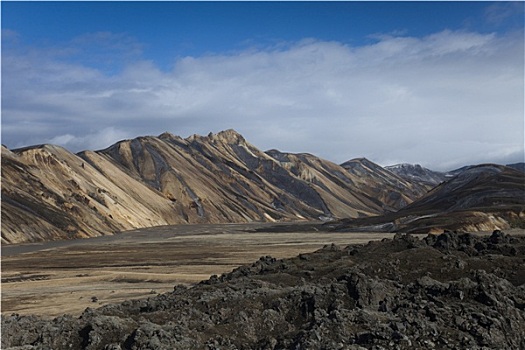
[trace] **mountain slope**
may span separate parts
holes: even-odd
[[[91,166],[81,158],[60,147],[49,145],[42,145],[12,152],[2,149],[2,242],[10,243],[68,238],[79,238],[106,234],[137,227],[181,223],[171,213],[171,202],[142,183],[132,178],[110,163],[106,164],[104,168],[111,176],[107,177],[97,169]]]
[[[402,178],[408,181],[413,183],[417,183],[427,187],[430,189],[439,184],[447,179],[446,173],[437,172],[429,169],[425,168],[418,164],[410,164],[404,163],[390,166],[386,166],[385,169],[389,170]]]
[[[525,175],[517,170],[503,166],[491,164],[484,164],[477,166],[473,166],[462,172],[449,181],[443,183],[435,188],[424,197],[404,208],[405,212],[417,211],[418,212],[435,212],[437,207],[442,211],[476,210],[504,208],[515,205],[521,205],[525,204]]]
[[[506,166],[513,168],[520,171],[525,172],[525,162],[519,162],[521,163],[507,164]]]
[[[419,232],[433,232],[447,230],[458,230],[469,231],[503,229],[514,227],[525,227],[525,173],[503,166],[491,164],[486,164],[467,168],[454,177],[436,187],[426,195],[403,208],[395,213],[367,219],[349,219],[333,226],[338,230],[361,230]]]
[[[361,188],[366,188],[372,197],[389,206],[390,211],[396,211],[404,207],[408,204],[421,197],[430,189],[424,185],[417,182],[405,179],[395,173],[372,162],[365,158],[355,158],[340,165],[349,173],[358,179],[357,182]]]
[[[185,139],[166,133],[156,137],[145,137],[121,142],[99,153],[145,183],[159,191],[167,198],[171,199],[188,222],[246,222],[260,220],[268,220],[308,218],[316,218],[324,213],[321,201],[309,200],[304,195],[302,199],[271,184],[249,167],[251,158],[259,158],[272,166],[278,167],[272,159],[248,143],[238,134],[230,130],[216,135],[212,133],[206,137],[196,135]],[[280,201],[287,203],[286,209],[275,205]],[[285,172],[286,180],[291,183],[294,179]],[[250,159],[245,155],[250,153]],[[281,169],[275,169],[276,174]]]
[[[261,152],[232,129],[205,136],[194,135],[185,139],[168,133],[122,141],[104,150],[95,152],[85,151],[75,155],[60,147],[49,145],[41,145],[12,151],[2,147],[2,242],[13,243],[104,235],[135,228],[184,223],[219,223],[265,221],[321,220],[378,215],[401,208],[422,194],[406,183],[396,187],[385,183],[386,179],[383,175],[373,175],[380,167],[368,170],[367,175],[353,174],[342,167],[311,155],[281,153],[277,151]]]

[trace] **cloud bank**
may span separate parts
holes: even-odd
[[[163,71],[153,62],[140,59],[140,44],[127,37],[109,33],[91,34],[75,40],[74,46],[49,49],[14,49],[4,50],[2,57],[2,143],[12,148],[47,142],[62,145],[74,151],[104,148],[121,139],[145,135],[156,135],[168,131],[185,137],[194,133],[203,134],[233,127],[260,149],[276,148],[291,152],[308,152],[339,163],[354,157],[366,157],[383,165],[404,162],[418,163],[437,170],[449,169],[467,164],[486,162],[506,163],[524,161],[524,60],[523,31],[502,35],[446,30],[423,37],[378,35],[370,45],[354,47],[338,42],[329,42],[310,39],[269,47],[198,57],[173,58],[173,69]],[[89,49],[107,65],[103,67],[70,58]],[[117,57],[126,57],[119,69],[113,69]],[[104,47],[112,46],[113,51],[95,48],[98,39]],[[15,32],[8,35],[19,40]],[[83,51],[77,48],[86,42]]]

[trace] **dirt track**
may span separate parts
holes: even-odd
[[[3,246],[2,251],[2,313],[9,314],[13,313],[55,316],[67,313],[78,315],[85,309],[132,298],[139,298],[172,290],[174,285],[195,283],[212,275],[231,271],[235,267],[257,260],[261,256],[271,255],[276,258],[292,257],[305,252],[310,252],[330,243],[341,245],[360,243],[392,236],[392,234],[352,233],[300,232],[300,225],[297,231],[284,233],[264,232],[265,227],[270,230],[275,224],[234,224],[230,225],[202,225],[162,227],[132,231],[118,235],[73,241],[53,242],[42,244]]]

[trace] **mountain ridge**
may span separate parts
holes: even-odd
[[[387,166],[384,168],[409,181],[416,182],[424,186],[431,188],[439,184],[447,179],[447,172],[439,172],[435,171],[425,168],[418,164],[401,163],[395,165]]]
[[[428,195],[431,185],[413,177],[404,177],[365,158],[356,158],[339,165],[307,153],[287,153],[276,150],[260,151],[235,130],[230,129],[204,136],[194,134],[185,138],[166,132],[156,136],[143,136],[118,142],[102,150],[72,153],[60,146],[45,144],[11,150],[2,145],[2,243],[16,243],[91,237],[144,227],[193,223],[269,222],[306,220],[311,221],[326,221],[387,216],[400,211]]]
[[[349,231],[372,230],[386,232],[440,233],[446,230],[457,231],[488,231],[496,229],[507,229],[515,227],[525,228],[525,173],[506,166],[494,164],[481,164],[474,166],[469,166],[450,179],[441,183],[422,197],[394,213],[367,219],[344,219],[338,224],[333,227],[337,230]]]
[[[230,129],[215,134],[211,133],[206,136],[193,135],[185,139],[167,132],[154,136],[143,136],[118,142],[103,150],[72,153],[62,147],[53,145],[39,145],[12,150],[2,147],[2,243],[15,243],[90,237],[114,233],[135,228],[186,223],[218,223],[263,221],[330,220],[346,217],[363,217],[394,211],[414,200],[420,193],[410,193],[409,186],[394,188],[377,180],[368,180],[351,173],[341,166],[308,154],[265,153],[253,146],[234,130]]]

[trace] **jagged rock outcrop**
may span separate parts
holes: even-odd
[[[267,256],[250,265],[240,267],[227,274],[214,277],[190,288],[177,285],[173,292],[142,300],[134,300],[85,311],[79,318],[64,316],[49,320],[33,316],[14,315],[2,317],[2,349],[11,349],[161,349],[419,349],[426,348],[453,349],[519,349],[525,346],[525,237],[513,237],[496,230],[491,236],[480,237],[469,234],[446,233],[421,239],[406,235],[396,235],[394,239],[343,248],[331,244],[314,253],[303,254],[291,259],[278,260]]]

